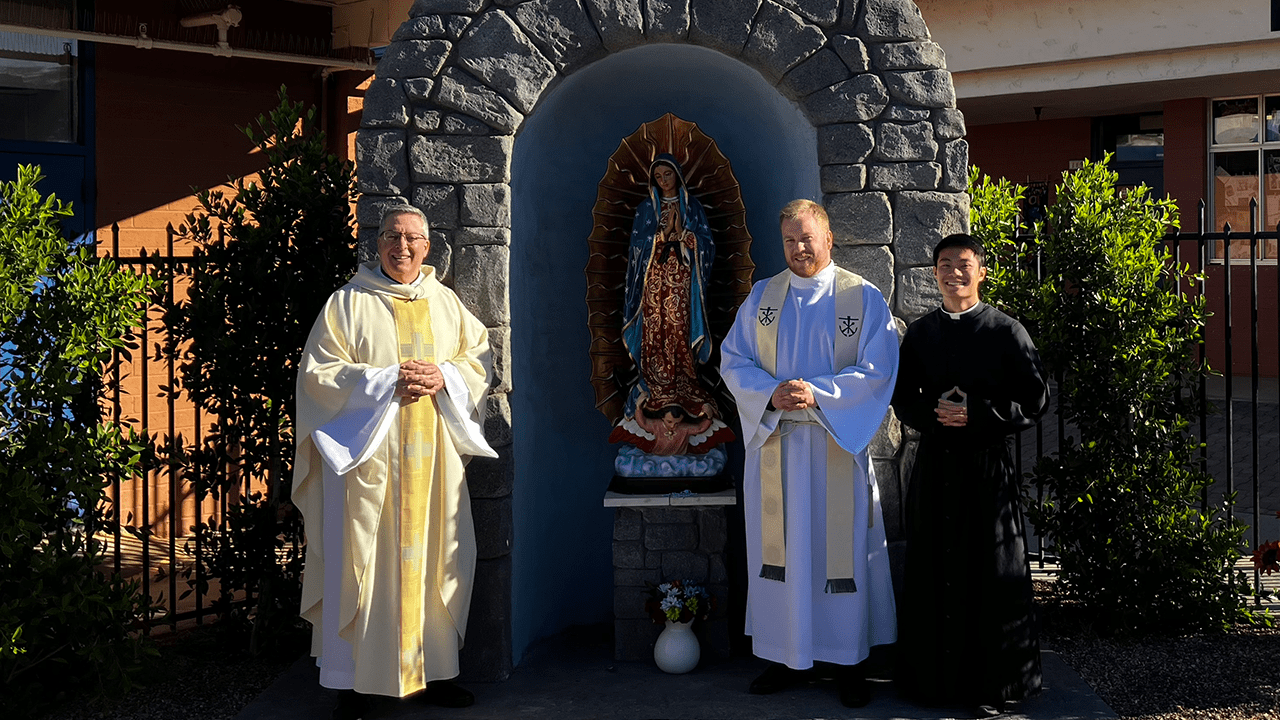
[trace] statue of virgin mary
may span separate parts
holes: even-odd
[[[722,420],[713,395],[699,380],[697,367],[709,361],[713,343],[707,320],[706,289],[716,251],[702,204],[688,192],[680,164],[673,155],[663,153],[649,167],[649,192],[637,209],[631,231],[627,270],[622,338],[639,374],[627,397],[623,416],[610,437],[611,442],[629,442],[650,455],[701,454],[734,437]]]

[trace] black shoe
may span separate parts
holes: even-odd
[[[331,714],[331,720],[361,720],[368,710],[368,697],[350,689],[338,690],[338,701]]]
[[[419,697],[422,701],[435,706],[449,708],[465,708],[474,704],[474,694],[449,680],[431,681]]]
[[[785,689],[796,681],[800,673],[779,663],[771,663],[765,671],[752,681],[749,687],[749,693],[759,695],[772,694]]]
[[[864,707],[870,703],[871,697],[870,685],[863,675],[850,673],[839,679],[839,697],[842,705],[849,708],[859,708]]]

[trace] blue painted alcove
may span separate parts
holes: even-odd
[[[517,663],[532,643],[572,625],[610,621],[613,609],[611,547],[613,511],[601,505],[617,448],[606,443],[610,423],[595,409],[590,379],[584,269],[598,183],[621,139],[669,111],[693,123],[717,142],[741,183],[758,280],[783,269],[776,214],[785,203],[799,197],[821,200],[814,128],[798,109],[755,70],[716,51],[689,45],[659,44],[618,52],[573,74],[549,92],[516,136],[512,165],[512,230],[510,267],[515,478],[512,612],[513,660]]]

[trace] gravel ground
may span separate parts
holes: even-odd
[[[1052,592],[1052,583],[1036,582],[1037,599],[1041,605],[1044,645],[1057,651],[1121,718],[1152,720],[1238,720],[1264,718],[1280,720],[1280,628],[1240,628],[1225,634],[1191,635],[1130,640],[1101,639],[1082,631],[1049,600]]]
[[[1224,635],[1200,635],[1132,640],[1103,640],[1070,630],[1071,622],[1055,622],[1055,608],[1045,607],[1044,645],[1057,651],[1122,718],[1149,720],[1243,720],[1250,717],[1280,720],[1280,629],[1243,628]],[[91,704],[70,704],[44,720],[230,720],[292,663],[304,648],[272,658],[250,659],[229,656],[218,648],[213,631],[203,628],[156,640],[162,656],[143,674],[148,684],[136,687],[122,699]],[[1037,597],[1046,600],[1053,586],[1037,582]]]
[[[150,660],[141,675],[146,684],[135,684],[124,697],[91,702],[70,702],[43,719],[50,720],[231,720],[292,664],[305,649],[303,645],[294,652],[281,652],[272,657],[252,658],[230,655],[220,647],[215,632],[207,626],[155,638],[160,657]]]

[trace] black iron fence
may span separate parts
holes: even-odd
[[[1280,399],[1277,395],[1277,377],[1280,373],[1280,271],[1273,259],[1280,240],[1280,226],[1264,231],[1257,226],[1258,204],[1251,201],[1251,225],[1247,231],[1239,231],[1227,224],[1218,232],[1207,226],[1205,202],[1199,202],[1195,232],[1172,232],[1164,238],[1174,263],[1191,267],[1201,275],[1193,291],[1204,298],[1210,316],[1198,350],[1201,361],[1208,360],[1214,376],[1200,378],[1196,391],[1200,410],[1192,429],[1201,444],[1199,459],[1202,468],[1216,480],[1201,496],[1201,511],[1225,505],[1250,527],[1246,539],[1253,549],[1266,539],[1280,537],[1280,522],[1270,523],[1280,508]],[[1059,440],[1071,430],[1060,411],[1061,395],[1056,395],[1049,412],[1033,430],[1025,431],[1015,446],[1015,461],[1022,472],[1030,469],[1036,458],[1056,452]],[[1055,560],[1051,538],[1037,537],[1032,558],[1041,569]],[[1037,501],[1043,500],[1044,488],[1036,488]],[[1033,237],[1018,238],[1034,248]],[[1247,312],[1248,324],[1241,322],[1241,311]],[[1041,269],[1039,257],[1034,259],[1038,275]],[[1255,569],[1255,588],[1262,585]]]

